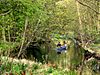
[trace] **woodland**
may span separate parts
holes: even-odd
[[[100,75],[100,0],[0,0],[0,75]],[[64,40],[67,44],[67,48],[66,52],[61,52],[59,55],[57,52],[57,43],[59,42],[63,43]]]

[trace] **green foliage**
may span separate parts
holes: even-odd
[[[48,67],[47,73],[52,73],[53,72],[53,68],[51,66],[49,69]]]
[[[9,31],[11,35],[12,38],[14,34],[15,36],[13,37],[17,37],[21,39],[21,38],[22,33],[20,32],[24,31],[25,20],[27,16],[28,17],[29,25],[29,26],[33,28],[32,30],[33,30],[35,29],[37,24],[38,24],[38,20],[40,25],[41,23],[42,28],[44,25],[44,23],[47,19],[48,18],[43,8],[43,4],[44,5],[42,1],[38,0],[34,1],[28,0],[29,1],[25,0],[24,1],[22,0],[6,0],[2,1],[2,0],[0,2],[1,10],[2,8],[1,13],[2,14],[4,14],[6,15],[2,15],[4,16],[1,15],[0,18],[1,18],[0,23],[1,28],[0,28],[2,32],[2,29],[3,27],[6,31],[6,37],[7,35],[8,37],[7,33],[8,34],[7,32]],[[29,33],[32,31],[27,32]],[[10,12],[8,13],[6,12]],[[7,14],[5,14],[5,13],[7,13]],[[9,26],[9,30],[8,28]]]
[[[1,74],[9,73],[18,74],[22,74],[20,73],[24,71],[27,73],[25,74],[30,74],[30,72],[32,72],[32,74],[38,75],[39,74],[50,75],[48,74],[57,75],[65,75],[63,74],[72,75],[76,75],[76,72],[74,71],[65,71],[62,69],[58,69],[60,68],[56,69],[52,67],[48,67],[48,65],[46,68],[41,65],[47,66],[46,65],[45,63],[45,65],[43,64],[40,65],[39,63],[34,63],[32,67],[29,67],[28,64],[17,63],[15,62],[16,63],[10,62],[7,61],[7,62],[4,61],[6,60],[2,61],[2,64],[0,68],[1,68],[2,73]],[[32,71],[30,71],[30,70],[31,70]]]
[[[1,52],[10,51],[8,50],[15,48],[18,44],[19,46],[19,43],[11,42],[2,42],[1,40],[0,45],[0,52]]]
[[[7,62],[2,61],[1,68],[0,66],[2,73],[5,72],[3,73],[10,72],[8,73],[12,72],[13,74],[18,73],[16,74],[20,74],[21,71],[25,71],[28,66],[28,64],[22,64],[18,63],[8,62],[6,59]]]
[[[33,71],[37,69],[39,69],[39,65],[37,64],[33,64],[32,68],[32,72]]]
[[[75,1],[71,0],[61,0],[63,1],[55,0],[0,0],[0,53],[4,51],[5,52],[9,50],[13,50],[16,46],[21,46],[22,42],[23,42],[23,38],[25,39],[23,44],[24,46],[22,47],[26,48],[27,46],[26,44],[30,42],[36,42],[36,45],[38,45],[42,47],[41,53],[45,54],[47,52],[45,51],[49,49],[49,46],[51,50],[53,50],[50,45],[55,45],[46,41],[50,40],[48,41],[52,42],[51,41],[52,38],[58,42],[59,38],[60,39],[66,40],[69,37],[74,38],[78,36],[79,39],[81,35],[82,37],[83,38],[79,41],[85,40],[86,42],[89,40],[93,40],[96,45],[100,43],[100,39],[99,27],[98,29],[99,24],[99,20],[98,19],[99,15],[89,8],[83,5],[79,4],[79,10],[80,16],[79,15],[78,17],[77,12],[78,12],[76,6]],[[26,70],[27,65],[26,67],[25,65],[16,63],[16,64],[11,63],[7,62],[2,64],[2,70],[9,72],[10,71],[16,72],[19,74],[21,70]],[[71,55],[71,59],[72,66],[75,65],[79,64],[82,59],[82,54],[81,50],[73,49],[69,55]],[[45,70],[43,69],[42,73],[46,72],[47,75],[49,74],[60,75],[58,74],[64,75],[64,73],[65,73],[69,75],[76,75],[76,72],[74,71],[69,71],[67,72],[58,70],[51,67],[50,67]],[[92,7],[98,11],[99,5],[97,0],[85,1],[80,0],[83,4],[84,2],[88,5]],[[42,68],[37,64],[35,64],[32,66],[32,70],[35,74],[35,71],[38,72],[37,70]],[[51,60],[55,60],[57,58],[55,52],[52,52],[52,53],[49,59]],[[25,30],[25,23],[27,17],[28,19],[28,20],[26,28]],[[39,50],[36,52],[33,53],[38,53],[37,56],[42,58],[39,54]],[[78,21],[79,17],[80,17],[80,21],[82,22],[82,26]],[[42,46],[39,41],[43,41]],[[53,37],[50,36],[53,34]],[[98,23],[98,27],[97,24],[97,22]],[[30,49],[33,50],[33,49],[34,48]],[[22,36],[25,35],[24,37]],[[9,66],[12,65],[11,67]],[[66,35],[67,33],[67,37]]]
[[[16,64],[12,63],[11,71],[14,73],[16,73],[20,74],[21,71],[25,71],[28,66],[27,64],[23,64],[15,63]]]

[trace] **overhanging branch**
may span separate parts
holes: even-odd
[[[100,12],[97,11],[85,3],[80,2],[79,0],[76,0],[77,2],[84,6],[85,6],[89,8],[98,14],[100,14]]]

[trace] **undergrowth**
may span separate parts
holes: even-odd
[[[66,68],[63,68],[55,67],[51,65],[51,66],[48,64],[49,65],[40,63],[35,63],[30,66],[29,64],[25,64],[18,62],[20,63],[16,62],[9,62],[7,59],[3,60],[5,59],[2,60],[1,58],[0,63],[0,75],[6,75],[4,74],[9,75],[77,75],[75,70],[71,71],[66,70]]]

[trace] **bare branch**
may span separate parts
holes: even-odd
[[[13,10],[9,10],[9,11],[5,13],[1,13],[0,16],[3,16],[8,14]]]

